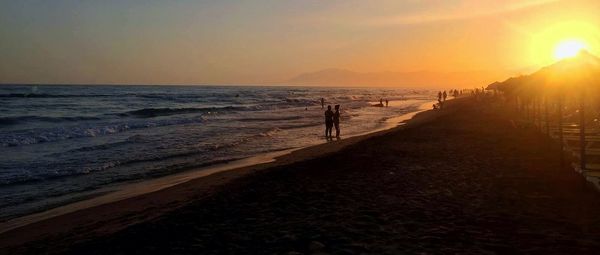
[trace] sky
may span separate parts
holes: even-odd
[[[600,1],[520,0],[491,1],[475,0],[288,0],[220,0],[216,1],[90,0],[38,0],[0,0],[0,83],[97,84],[283,84],[300,74],[333,68],[362,72],[403,72],[424,71],[436,73],[494,71],[489,80],[531,71],[555,61],[553,51],[559,41],[574,38],[583,40],[594,55],[600,47]]]

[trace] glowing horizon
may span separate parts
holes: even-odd
[[[426,71],[432,75],[437,74],[451,84],[465,83],[468,78],[477,83],[500,80],[510,76],[533,71],[557,60],[556,46],[565,40],[576,39],[584,43],[589,52],[597,55],[600,43],[600,18],[594,11],[600,9],[600,3],[596,1],[527,0],[487,1],[466,0],[454,1],[402,1],[383,0],[366,2],[357,0],[343,1],[320,1],[316,0],[276,2],[266,0],[248,1],[147,1],[142,4],[131,1],[79,1],[59,0],[51,2],[24,0],[0,3],[0,53],[4,57],[0,63],[0,83],[161,84],[284,84],[300,74],[335,68],[362,73],[379,73],[378,79],[387,80],[386,72]],[[452,77],[452,73],[468,73],[469,77]],[[564,53],[572,54],[572,50],[559,50]]]

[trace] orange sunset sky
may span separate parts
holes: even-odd
[[[368,0],[236,1],[40,1],[20,0],[16,1],[0,1],[0,83],[145,84],[225,84],[379,85],[392,86],[427,85],[479,86],[522,73],[527,73],[556,61],[555,52],[561,41],[574,40],[584,42],[587,50],[596,55],[600,45],[600,1],[571,1],[535,0],[512,1],[440,0]],[[337,77],[328,79],[318,76],[333,70],[335,76],[348,72],[364,74],[360,84]],[[422,71],[417,78],[402,80],[406,72]],[[302,74],[319,72],[306,81]]]

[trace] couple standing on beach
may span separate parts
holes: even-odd
[[[325,137],[328,138],[333,138],[332,135],[332,129],[335,125],[336,133],[336,137],[339,138],[340,136],[339,119],[340,121],[340,113],[339,111],[340,105],[335,105],[335,111],[334,113],[331,109],[331,105],[328,105],[327,109],[325,112],[325,123],[326,127],[325,132]]]

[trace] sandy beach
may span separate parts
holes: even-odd
[[[0,254],[70,253],[75,254],[190,253],[213,254],[314,254],[318,253],[347,254],[455,254],[597,254],[600,247],[600,196],[594,188],[570,168],[560,166],[559,146],[534,129],[515,126],[515,114],[492,103],[483,105],[471,98],[450,101],[445,109],[420,113],[401,127],[296,151],[273,162],[218,173],[179,184],[165,189],[115,202],[76,211],[14,229],[0,235]]]

